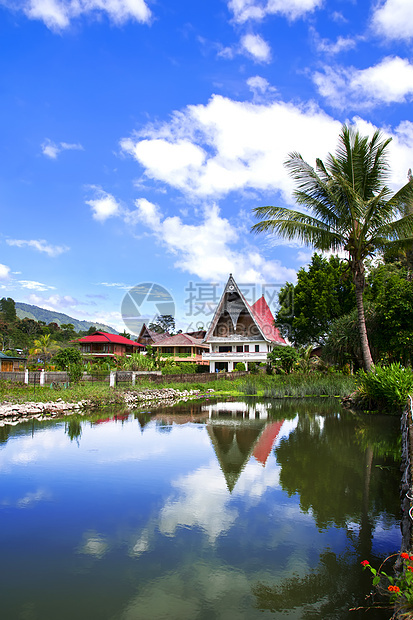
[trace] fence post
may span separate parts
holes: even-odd
[[[29,371],[26,367],[24,375],[24,383],[27,384],[29,383]]]
[[[45,382],[45,371],[43,368],[40,372],[40,386],[44,386]]]
[[[132,386],[135,386],[136,382],[136,376],[135,372],[132,372]]]
[[[115,371],[110,371],[110,387],[115,387],[116,374]]]

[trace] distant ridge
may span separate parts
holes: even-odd
[[[86,331],[93,326],[98,330],[102,330],[114,334],[118,334],[118,331],[111,327],[102,323],[79,320],[65,314],[49,310],[33,305],[27,304],[20,302],[15,302],[16,314],[20,319],[27,318],[33,319],[37,321],[43,321],[47,324],[54,322],[58,324],[58,325],[72,323],[74,326],[75,331]]]

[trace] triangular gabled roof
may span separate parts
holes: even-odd
[[[245,308],[251,317],[263,339],[269,342],[280,344],[286,344],[279,331],[274,324],[274,318],[264,296],[263,296],[251,306],[249,305],[234,279],[231,273],[222,295],[207,333],[204,339],[206,343],[213,333],[221,315],[224,311],[228,311],[233,322],[235,331],[237,321],[241,311]],[[227,296],[235,292],[240,297],[233,302],[227,302]]]
[[[159,342],[171,336],[168,332],[159,333],[149,329],[144,322],[139,334],[138,341],[139,343],[141,339],[151,339],[154,344]]]
[[[265,299],[264,294],[250,307],[257,321],[260,325],[262,330],[270,341],[280,344],[287,344],[274,324],[274,317]]]

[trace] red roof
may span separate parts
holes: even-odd
[[[249,306],[252,314],[266,338],[271,341],[282,344],[286,344],[278,329],[274,324],[274,318],[270,309],[263,295],[251,306]]]
[[[143,345],[126,338],[120,335],[112,334],[98,331],[93,334],[83,337],[71,342],[88,343],[104,343],[108,342],[116,344],[123,344],[128,346],[143,347]]]
[[[266,428],[265,428],[255,447],[253,452],[253,456],[264,466],[271,451],[275,441],[278,435],[284,420],[283,420],[269,424]]]
[[[154,343],[154,346],[160,347],[179,346],[195,346],[205,348],[209,346],[204,344],[202,338],[195,338],[189,335],[184,333],[180,333],[173,336],[168,336],[158,342]]]

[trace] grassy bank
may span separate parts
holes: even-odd
[[[123,403],[122,395],[124,391],[140,391],[150,389],[156,390],[168,387],[181,391],[190,390],[197,390],[202,394],[212,388],[216,396],[229,397],[254,396],[264,398],[298,397],[313,396],[345,396],[351,393],[355,387],[355,378],[337,373],[327,375],[315,373],[305,374],[279,375],[270,376],[262,375],[252,375],[232,381],[224,379],[207,383],[197,383],[194,375],[194,383],[179,383],[171,381],[156,385],[147,380],[142,381],[135,386],[125,384],[114,389],[109,387],[109,383],[84,383],[74,384],[66,389],[51,389],[50,386],[39,387],[17,385],[7,382],[0,382],[0,402],[8,401],[15,402],[40,402],[62,400],[66,402],[78,402],[82,400],[90,400],[97,405]]]

